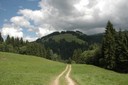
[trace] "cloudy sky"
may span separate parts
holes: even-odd
[[[3,36],[5,37],[8,35],[16,37],[22,37],[25,39],[29,39],[27,40],[32,41],[38,38],[46,35],[55,31],[70,30],[79,30],[87,34],[91,34],[100,33],[104,32],[107,21],[109,20],[113,23],[115,28],[117,29],[122,28],[123,30],[128,29],[128,5],[127,0],[0,0],[0,30]]]

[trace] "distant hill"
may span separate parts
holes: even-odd
[[[60,43],[60,41],[64,39],[65,41],[70,42],[74,41],[75,42],[80,44],[84,44],[85,42],[85,40],[79,37],[83,36],[86,37],[84,36],[88,36],[82,33],[83,32],[75,31],[77,32],[71,31],[65,31],[67,32],[63,31],[61,32],[54,32],[50,34],[39,39],[37,39],[37,42],[44,42],[42,43],[47,42],[50,40],[56,40],[54,41]]]
[[[47,48],[53,49],[51,50],[55,53],[56,53],[61,56],[62,57],[60,58],[65,60],[71,58],[73,53],[75,49],[87,50],[90,45],[96,43],[101,43],[103,35],[103,34],[87,35],[79,31],[64,31],[60,32],[54,32],[48,35],[38,39],[35,41],[38,43],[44,44],[46,47]]]

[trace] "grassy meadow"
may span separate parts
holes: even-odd
[[[73,66],[72,64],[72,69],[71,76],[78,84],[76,85],[128,85],[128,74],[122,74],[107,70],[94,66],[90,65],[74,64]]]
[[[52,61],[38,57],[25,55],[21,55],[17,54],[9,53],[0,52],[0,85],[48,85],[55,76],[56,76],[64,70],[66,65],[61,63]]]
[[[52,80],[54,80],[56,76],[57,76],[65,69],[66,65],[66,64],[61,63],[48,60],[43,58],[32,56],[15,54],[11,53],[0,52],[0,85],[47,85],[51,84]],[[73,64],[72,67],[71,76],[77,83],[77,85],[128,85],[128,74],[123,74],[117,73],[113,71],[106,70],[95,66],[82,64]],[[61,85],[65,85],[66,81],[65,80],[65,73],[60,79]]]

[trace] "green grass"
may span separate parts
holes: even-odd
[[[53,36],[53,38],[56,42],[60,42],[60,40],[64,39],[68,42],[70,42],[75,41],[76,43],[83,44],[86,42],[80,39],[76,37],[78,36],[75,36],[71,34],[61,34],[59,35]]]
[[[0,52],[0,85],[49,85],[49,83],[65,69],[66,65],[61,63],[52,61],[38,57],[25,55],[21,55],[17,54]],[[128,74],[122,74],[107,70],[94,66],[90,65],[74,64],[73,63],[72,68],[71,76],[77,83],[77,85],[128,85]],[[60,80],[62,84],[63,85],[67,82],[64,81],[64,75]]]
[[[55,77],[64,70],[66,65],[61,63],[48,60],[38,57],[25,55],[21,55],[17,54],[9,53],[0,52],[0,85],[48,85],[54,77]]]
[[[90,65],[81,65],[79,64],[75,65],[76,64],[72,65],[72,71],[71,75],[72,73],[72,77],[78,84],[79,85],[128,85],[128,74],[122,74],[107,70],[94,66]]]

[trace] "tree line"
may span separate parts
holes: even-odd
[[[128,72],[128,32],[126,31],[121,31],[121,29],[118,33],[113,27],[113,24],[109,21],[106,27],[105,35],[104,36],[102,46],[102,59],[101,57],[102,62],[104,62],[103,68],[104,66],[105,68],[121,72]]]
[[[83,51],[80,49],[78,49],[74,50],[74,52],[72,58],[73,62],[78,63],[83,63],[90,64],[102,67],[107,69],[112,70],[119,72],[128,73],[128,31],[121,31],[121,30],[117,32],[114,28],[112,23],[109,21],[108,21],[104,35],[103,39],[101,44],[97,44],[95,43],[89,46],[88,50]]]
[[[23,38],[20,38],[16,37],[18,38],[10,37],[9,34],[5,40],[4,40],[1,35],[1,32],[0,34],[0,51],[5,52],[10,52],[22,54],[30,55],[34,55],[42,57],[46,57],[45,58],[47,57],[47,51],[44,46],[38,43],[25,41],[24,42]]]

